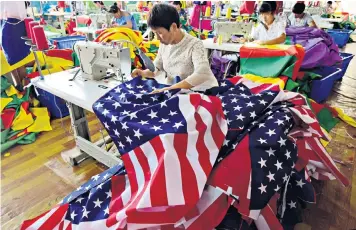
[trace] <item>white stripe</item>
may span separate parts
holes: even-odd
[[[222,192],[209,185],[205,191],[204,189],[204,191],[201,198],[198,202],[196,206],[199,211],[199,215],[189,220],[183,224],[185,228],[187,228],[195,222],[211,205],[219,198],[222,193]]]
[[[106,225],[106,219],[102,219],[104,220],[89,221],[81,222],[78,224],[80,225],[72,224],[72,230],[83,230],[81,229],[89,230],[104,229],[109,230],[113,230],[118,228],[119,226],[118,224],[112,225],[114,226],[108,227]],[[63,229],[65,230],[65,228]]]
[[[319,148],[321,149],[324,154],[329,160],[334,167],[338,170],[338,169],[335,163],[332,158],[331,158],[329,154],[325,149],[323,145],[321,144],[318,138],[314,138],[315,141]]]
[[[199,153],[196,148],[197,142],[199,135],[199,133],[196,128],[197,123],[194,116],[196,112],[195,108],[190,102],[189,96],[179,97],[179,106],[180,110],[186,121],[188,134],[187,151],[186,156],[195,174],[196,179],[198,188],[199,195],[201,195],[207,180],[207,177],[199,161]]]
[[[129,181],[128,176],[125,176],[126,181],[125,188],[124,192],[121,194],[121,198],[123,203],[124,208],[117,213],[116,216],[116,220],[119,222],[123,221],[127,218],[126,211],[127,207],[125,207],[129,202],[131,199],[131,189]]]
[[[164,167],[165,171],[166,189],[167,193],[168,205],[184,205],[185,201],[183,191],[183,187],[181,174],[182,174],[178,156],[176,151],[173,145],[174,138],[174,134],[169,134],[167,135],[161,135],[161,140],[165,151],[164,154]]]
[[[257,227],[257,229],[270,230],[270,228],[268,224],[263,216],[264,215],[260,215],[256,221],[255,222],[255,223]]]
[[[154,149],[149,141],[148,141],[141,146],[141,149],[148,161],[149,169],[150,167],[151,178],[147,186],[147,188],[140,201],[137,205],[138,210],[140,208],[152,207],[151,203],[150,194],[151,189],[152,177],[157,169],[158,163],[157,155],[156,154]]]
[[[257,220],[260,215],[261,210],[250,210],[250,212],[249,217],[255,220]]]
[[[53,215],[53,213],[54,213],[61,207],[56,207],[58,208],[54,208],[46,214],[40,218],[26,229],[30,230],[35,229],[39,229],[47,220],[47,219]],[[64,218],[66,214],[64,214],[63,216]]]
[[[250,201],[251,197],[251,172],[250,175],[249,184],[247,194],[247,199],[249,199]]]
[[[317,122],[316,120],[312,118],[307,114],[300,114],[302,113],[298,110],[292,107],[288,108],[296,115],[300,118],[307,124],[309,124]]]
[[[213,135],[211,129],[213,121],[213,119],[210,112],[205,108],[203,107],[199,107],[198,112],[198,113],[201,117],[203,122],[204,122],[207,127],[204,137],[204,143],[207,148],[209,152],[209,155],[211,166],[213,166],[216,160],[217,156],[219,152],[220,146],[216,146],[215,142],[212,135]]]

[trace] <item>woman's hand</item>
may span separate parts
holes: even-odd
[[[131,73],[131,77],[136,78],[134,77],[141,76],[145,78],[154,78],[154,73],[151,71],[147,69],[146,70],[136,69]]]
[[[166,88],[157,89],[151,92],[150,94],[154,94],[166,91],[172,89],[169,87],[164,87]]]

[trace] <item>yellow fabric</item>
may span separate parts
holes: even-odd
[[[356,121],[354,119],[347,115],[339,108],[334,107],[334,108],[338,113],[338,117],[345,122],[350,125],[354,127],[356,127]]]
[[[40,103],[39,100],[35,99],[37,98],[32,98],[32,103],[34,107],[38,107]]]
[[[27,114],[25,110],[24,110],[22,106],[20,107],[20,111],[13,122],[11,128],[15,131],[22,130],[30,126],[34,121],[31,113]]]
[[[41,66],[47,64],[46,69],[44,70],[42,70],[42,74],[45,75],[47,75],[51,73],[54,73],[69,69],[74,65],[74,62],[72,61],[61,58],[56,57],[52,57],[44,55],[44,58],[42,54],[43,53],[37,52]],[[37,71],[37,66],[35,62],[33,69],[33,73]]]
[[[283,90],[285,86],[285,82],[279,78],[267,78],[258,76],[251,74],[244,74],[246,75],[241,75],[245,78],[257,83],[274,84],[279,85],[280,89]]]
[[[6,58],[2,49],[0,49],[0,59],[1,63],[0,68],[1,75],[3,75],[12,71],[33,61],[35,60],[32,52],[26,57],[22,60],[13,65],[10,66]]]
[[[30,132],[34,132],[51,131],[52,129],[50,122],[50,116],[49,116],[47,108],[30,108],[30,110],[36,117],[35,121],[34,122],[31,126],[28,127],[27,131]]]
[[[321,127],[322,130],[324,134],[328,140],[328,141],[321,138],[320,141],[325,148],[330,142],[332,138],[330,134],[323,128]]]
[[[0,100],[1,104],[1,114],[2,112],[5,108],[13,99],[11,98],[1,98],[1,102]]]
[[[5,90],[5,91],[7,95],[8,96],[10,97],[14,95],[18,95],[16,96],[21,99],[23,96],[12,84],[10,87]]]

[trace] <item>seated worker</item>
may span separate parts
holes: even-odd
[[[333,14],[334,12],[333,2],[332,1],[328,1],[327,4],[326,9],[326,13],[329,14]]]
[[[144,70],[136,69],[132,72],[132,77],[141,76],[147,78],[155,78],[159,81],[163,80],[165,84],[171,85],[171,86],[153,91],[152,93],[156,93],[172,89],[190,89],[203,91],[218,85],[217,81],[212,72],[209,64],[205,49],[203,45],[202,41],[186,33],[180,29],[180,24],[179,15],[176,9],[170,4],[159,3],[153,6],[147,21],[148,25],[156,35],[157,38],[160,42],[158,53],[156,59],[154,60],[155,72],[152,72],[148,69]],[[180,77],[181,81],[173,85],[176,76]]]
[[[305,8],[305,4],[303,3],[296,3],[293,8],[292,11],[293,12],[288,18],[288,23],[290,26],[299,27],[305,27],[309,26],[312,27],[316,27],[316,25],[310,14],[306,13],[304,13]]]
[[[129,13],[120,9],[117,5],[117,3],[113,3],[115,4],[111,6],[108,12],[114,14],[114,17],[112,21],[114,27],[123,27],[128,28],[134,30],[138,30],[138,28],[136,24],[136,22],[133,16]]]
[[[261,45],[266,45],[283,44],[286,39],[286,35],[284,23],[276,18],[274,14],[277,6],[275,1],[270,1],[266,2],[263,2],[259,10],[259,13],[263,20],[260,21],[257,27],[253,28],[250,41],[254,42]],[[246,41],[244,38],[239,41],[243,43]]]
[[[185,10],[183,9],[182,8],[182,3],[179,1],[173,1],[173,4],[177,11],[178,11],[179,15],[179,17],[183,19],[183,20],[187,20],[187,14]]]

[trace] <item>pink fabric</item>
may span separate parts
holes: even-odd
[[[253,14],[255,7],[255,1],[245,1],[241,6],[240,10],[240,14],[249,14],[249,15]]]
[[[194,28],[198,29],[199,27],[200,6],[201,5],[194,5],[194,8],[192,14],[190,18],[190,25]],[[202,20],[202,29],[205,30],[212,30],[211,21],[210,19],[204,19],[206,20]],[[206,9],[209,6],[211,9],[211,2],[209,1],[208,0],[207,5],[204,5],[200,8],[202,8],[202,14],[204,17]]]

